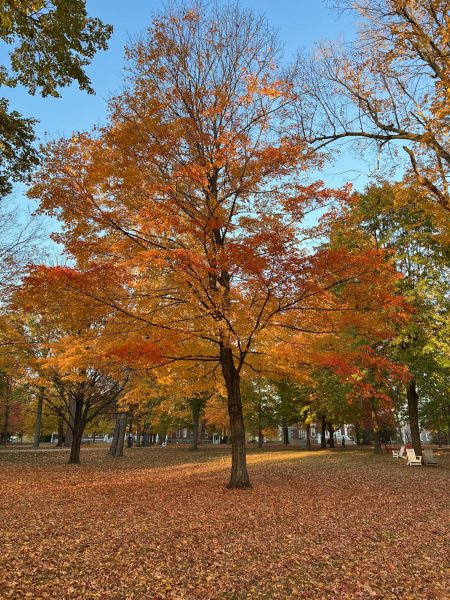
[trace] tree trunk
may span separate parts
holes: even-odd
[[[382,454],[383,452],[381,445],[381,439],[380,426],[377,413],[376,408],[374,403],[372,403],[372,415],[373,429],[374,437],[373,435],[374,449],[374,454]]]
[[[80,463],[80,451],[82,438],[86,423],[82,419],[82,415],[84,400],[83,396],[74,398],[74,404],[73,406],[74,410],[71,414],[73,418],[73,425],[71,429],[72,437],[71,449],[69,459],[69,464],[76,464]]]
[[[263,435],[261,426],[259,426],[258,431],[258,445],[260,448],[264,448],[263,447],[264,436]]]
[[[220,354],[220,359],[222,371],[226,386],[227,391],[228,411],[230,423],[232,450],[232,456],[231,475],[228,488],[233,489],[243,489],[251,487],[246,464],[246,453],[245,432],[242,405],[240,390],[240,377],[235,367],[231,348],[225,347],[221,347]]]
[[[190,402],[191,406],[193,426],[191,448],[193,450],[197,450],[198,448],[199,428],[201,407],[200,403],[194,400]]]
[[[258,406],[258,445],[261,449],[263,446],[263,440],[262,423],[263,425],[262,404],[261,399],[259,399]],[[260,383],[259,385],[259,393],[260,391]]]
[[[360,434],[359,428],[355,423],[354,428],[356,445],[358,446],[361,445]]]
[[[114,430],[113,437],[110,448],[108,452],[109,455],[115,457],[123,457],[124,441],[127,421],[127,417],[126,413],[118,413],[116,417],[115,429]]]
[[[306,447],[307,449],[311,449],[311,425],[309,424],[307,424],[306,429]]]
[[[118,438],[115,457],[123,457],[124,443],[125,439],[127,416],[124,412],[119,417],[119,425]]]
[[[328,423],[329,441],[330,448],[335,448],[334,437],[334,429],[331,423]]]
[[[70,398],[69,403],[69,420],[70,426],[67,427],[66,432],[64,446],[67,447],[72,447],[72,440],[74,423],[76,408],[76,401],[74,398]]]
[[[136,446],[139,447],[141,446],[142,442],[142,435],[141,420],[138,418],[136,421]]]
[[[283,443],[284,445],[288,445],[290,444],[289,435],[289,430],[287,425],[282,425]]]
[[[370,445],[372,444],[373,436],[373,429],[371,428],[365,428],[364,431],[363,441],[364,445]]]
[[[416,455],[422,455],[422,447],[420,437],[420,433],[418,413],[418,396],[416,388],[416,384],[414,380],[412,380],[409,385],[407,391],[408,412],[412,444]]]
[[[84,424],[78,423],[74,426],[74,430],[72,433],[72,442],[69,460],[69,464],[80,464],[80,453],[82,437],[84,429]]]
[[[35,423],[34,429],[33,448],[39,448],[41,434],[42,416],[43,400],[42,393],[40,393],[38,399]]]
[[[322,449],[326,449],[326,419],[325,415],[321,415],[321,447]]]
[[[58,438],[57,442],[56,447],[61,447],[63,446],[64,426],[64,421],[62,417],[58,417]]]
[[[11,391],[11,383],[8,375],[5,379],[6,388],[5,391],[5,397],[4,408],[5,406],[4,415],[4,419],[2,431],[2,438],[1,443],[6,446],[8,439],[9,418],[10,402],[12,389]]]

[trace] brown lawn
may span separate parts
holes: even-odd
[[[251,450],[249,459],[253,490],[233,492],[224,488],[228,475],[229,458],[227,449],[211,448],[194,453],[184,448],[129,449],[124,459],[107,459],[104,448],[82,450],[82,466],[66,466],[67,451],[0,451],[0,597],[5,598],[144,599],[208,599],[273,598],[350,599],[363,598],[431,600],[448,599],[448,570],[450,453],[440,451],[438,468],[406,467],[405,461],[373,456],[368,450],[305,451]]]

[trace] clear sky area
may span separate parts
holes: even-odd
[[[123,80],[124,46],[141,35],[150,23],[153,15],[164,9],[164,0],[87,0],[88,15],[97,17],[114,26],[114,31],[107,51],[98,53],[87,70],[96,93],[92,95],[79,91],[76,84],[61,90],[63,98],[55,99],[29,95],[24,89],[2,90],[2,95],[10,99],[11,107],[25,115],[40,120],[35,129],[39,141],[43,142],[65,136],[70,136],[73,131],[88,130],[94,125],[104,123],[107,115],[107,99],[120,92]],[[285,45],[285,57],[288,62],[300,50],[311,50],[316,42],[353,37],[355,29],[349,15],[341,16],[328,9],[326,0],[241,0],[240,5],[266,15],[269,22],[279,33],[280,40]],[[359,188],[368,178],[358,173],[369,169],[365,163],[342,157],[337,164],[328,166],[320,176],[329,185],[341,185],[350,179]],[[23,186],[18,186],[14,195],[21,205]]]

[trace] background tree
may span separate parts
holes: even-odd
[[[0,85],[8,87],[23,86],[32,94],[39,93],[43,96],[59,97],[59,89],[76,81],[81,89],[93,94],[90,80],[83,68],[91,62],[96,50],[107,48],[107,42],[112,32],[112,27],[104,24],[98,19],[88,17],[84,0],[1,0],[0,40],[9,47],[9,62],[0,66]],[[36,120],[22,117],[16,110],[10,111],[8,100],[0,98],[0,197],[11,191],[12,182],[21,180],[30,169],[38,163],[38,154],[33,145],[34,138],[33,127]]]
[[[319,149],[327,147],[332,142],[357,140],[360,153],[372,145],[379,154],[384,147],[390,148],[390,158],[397,157],[397,151],[402,147],[416,181],[425,188],[422,199],[440,222],[448,223],[450,200],[448,185],[450,162],[449,132],[450,48],[450,28],[448,0],[342,0],[332,4],[355,12],[359,18],[359,35],[355,41],[344,45],[334,44],[321,45],[314,60],[304,62],[301,72],[301,93],[304,103],[301,121],[303,134]],[[437,205],[433,208],[430,204],[430,200]]]

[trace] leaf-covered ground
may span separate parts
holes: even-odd
[[[448,599],[448,570],[450,453],[440,452],[438,468],[410,468],[388,456],[374,457],[368,450],[322,451],[251,451],[249,459],[253,490],[233,491],[225,489],[229,465],[228,450],[212,448],[195,453],[179,448],[130,449],[124,459],[108,459],[104,448],[83,450],[81,466],[66,466],[67,451],[0,452],[1,509],[0,534],[0,594],[1,598],[146,599],[270,599],[274,598],[349,599],[366,598],[430,600]]]

